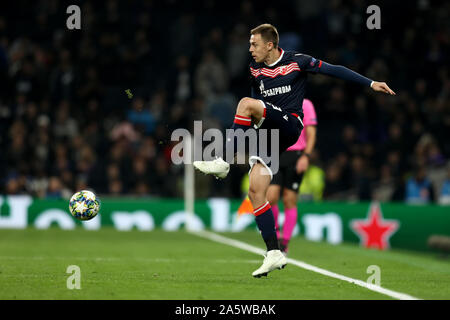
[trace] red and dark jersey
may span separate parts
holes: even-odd
[[[285,111],[289,113],[295,113],[303,117],[302,105],[305,92],[306,81],[308,73],[317,73],[319,68],[321,67],[322,61],[316,59],[310,56],[290,51],[285,51],[280,48],[281,54],[279,59],[271,65],[263,63],[258,63],[251,61],[250,66],[252,97],[256,99],[261,99],[283,109]]]
[[[358,83],[365,86],[370,86],[373,81],[343,66],[330,64],[307,55],[291,51],[284,51],[280,48],[281,55],[278,60],[271,65],[263,63],[257,63],[253,61],[250,63],[251,85],[251,96],[256,99],[261,99],[278,107],[289,113],[294,113],[299,115],[303,118],[302,104],[305,93],[306,81],[308,73],[319,73],[338,78]]]

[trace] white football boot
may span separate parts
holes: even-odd
[[[219,178],[224,179],[227,175],[230,169],[230,167],[229,163],[225,162],[221,157],[219,157],[214,160],[210,161],[194,161],[193,164],[195,168],[206,174],[210,174],[216,176],[216,178]]]
[[[279,250],[269,250],[265,256],[262,266],[258,269],[253,272],[252,275],[253,276],[258,278],[262,276],[267,276],[268,273],[276,269],[282,269],[286,266],[287,262],[286,258],[283,253]]]

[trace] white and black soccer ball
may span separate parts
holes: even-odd
[[[80,220],[89,220],[95,217],[98,213],[100,209],[100,201],[93,192],[86,190],[82,190],[75,193],[71,198],[69,204],[69,209],[72,216]]]

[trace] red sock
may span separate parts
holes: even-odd
[[[238,152],[237,147],[237,138],[233,133],[231,137],[227,135],[224,146],[223,155],[223,159],[227,161],[233,161],[232,156]],[[244,132],[253,127],[251,125],[252,123],[250,117],[241,116],[239,115],[235,115],[234,121],[231,129],[236,130],[241,128]],[[249,143],[245,142],[245,150],[247,150],[247,144]]]

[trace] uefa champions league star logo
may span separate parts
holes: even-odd
[[[399,228],[400,224],[398,220],[384,219],[380,205],[376,202],[371,204],[371,205],[366,219],[354,219],[350,221],[350,226],[353,232],[354,232],[359,236],[361,245],[367,248],[376,248],[380,250],[384,250],[390,247],[389,239]]]

